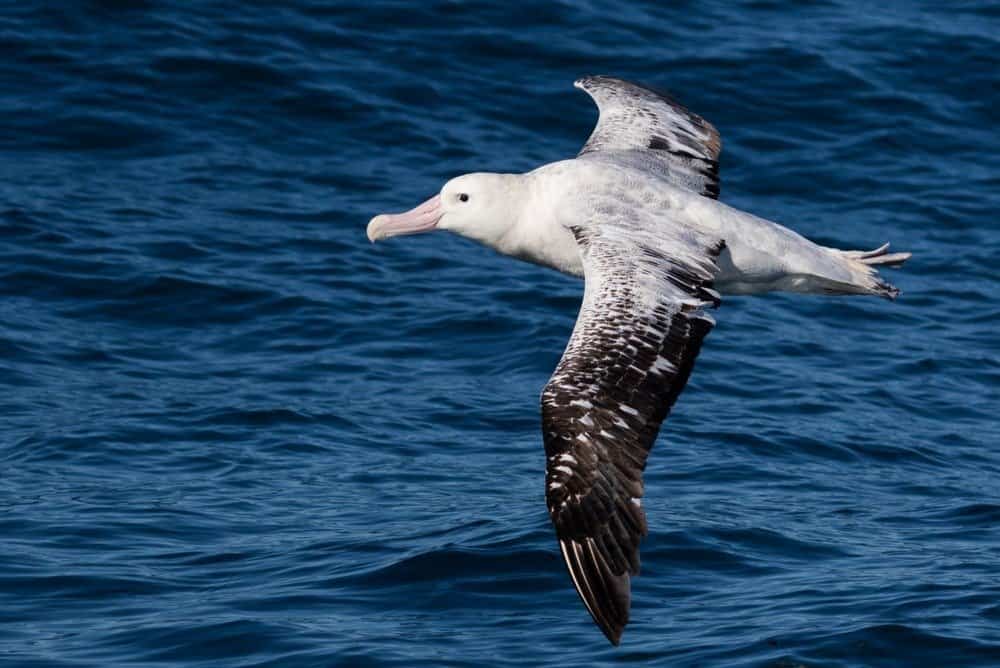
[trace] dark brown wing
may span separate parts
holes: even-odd
[[[661,424],[684,387],[703,340],[715,322],[701,308],[718,303],[718,295],[709,288],[722,242],[677,241],[681,250],[674,258],[636,241],[636,235],[609,226],[597,231],[573,228],[584,259],[586,289],[579,316],[567,349],[541,396],[543,435],[547,458],[546,501],[569,572],[588,611],[611,642],[616,645],[629,618],[630,576],[639,572],[639,543],[648,530],[640,502],[643,492],[642,471]]]

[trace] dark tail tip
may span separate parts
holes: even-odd
[[[891,301],[895,301],[901,293],[900,289],[891,284],[880,280],[877,285],[878,291],[878,295]]]

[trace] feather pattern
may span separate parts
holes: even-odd
[[[630,576],[639,572],[639,543],[648,530],[641,502],[645,462],[663,420],[686,383],[702,341],[714,323],[702,308],[717,305],[718,296],[710,287],[723,242],[677,229],[659,229],[655,235],[602,217],[602,224],[571,227],[584,260],[585,295],[574,331],[565,352],[541,396],[543,435],[547,458],[546,501],[570,575],[588,611],[611,642],[617,644],[629,616]],[[659,248],[672,248],[669,258]]]
[[[721,150],[721,140],[718,132],[708,121],[693,113],[667,94],[633,83],[605,76],[589,76],[577,80],[574,85],[588,93],[600,109],[598,122],[578,157],[592,159],[609,159],[660,174],[675,185],[714,199],[719,197],[719,157]]]
[[[902,264],[910,253],[888,253],[888,245],[869,251],[849,251],[821,246],[785,227],[719,202],[718,160],[722,144],[714,127],[667,95],[611,77],[589,76],[575,82],[596,102],[600,118],[577,158],[546,164],[525,174],[468,174],[451,179],[436,196],[407,213],[378,215],[369,222],[368,235],[371,240],[435,229],[448,229],[509,255],[585,279],[584,297],[574,331],[560,362],[541,395],[542,424],[546,458],[546,501],[567,568],[588,611],[611,642],[617,645],[629,617],[631,577],[639,572],[639,544],[648,531],[642,504],[644,467],[661,425],[687,382],[703,340],[715,323],[704,308],[720,304],[718,289],[730,294],[757,294],[778,290],[814,294],[868,294],[894,299],[900,292],[880,278],[876,268]]]

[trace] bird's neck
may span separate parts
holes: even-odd
[[[536,172],[518,175],[511,183],[510,199],[511,203],[511,221],[504,234],[489,245],[499,252],[522,260],[549,267],[571,275],[582,276],[582,263],[576,242],[571,233],[560,221],[558,215],[561,194],[552,189],[550,180],[539,178]]]

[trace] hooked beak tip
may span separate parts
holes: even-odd
[[[378,215],[373,217],[368,224],[366,232],[368,238],[371,243],[374,243],[384,237],[384,233],[379,229],[384,219],[384,215]]]

